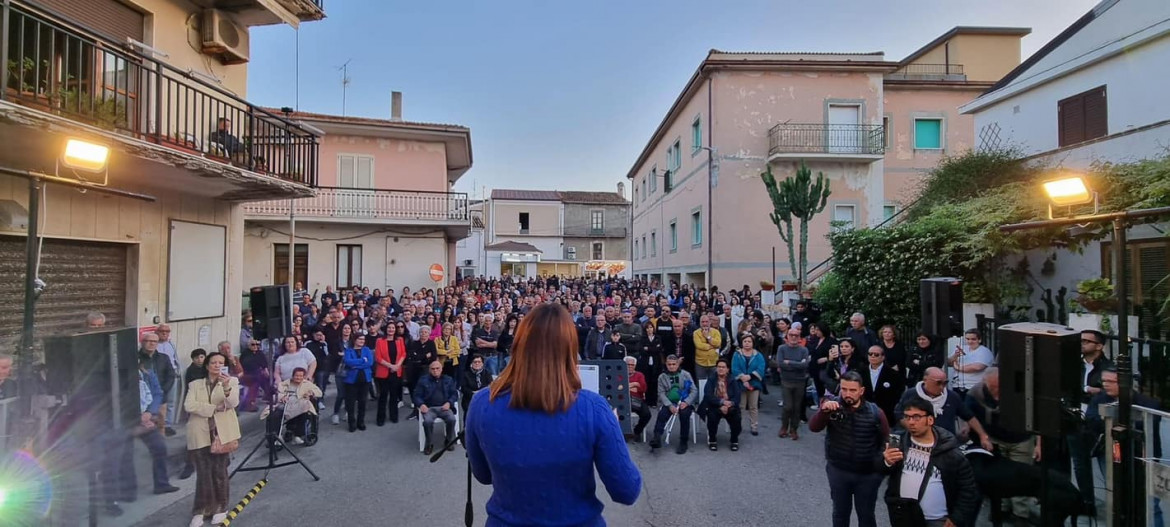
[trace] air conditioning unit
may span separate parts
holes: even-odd
[[[473,260],[471,259],[467,259],[463,260],[463,266],[473,266]]]
[[[201,29],[202,35],[202,53],[216,56],[223,64],[241,64],[249,61],[249,34],[247,29],[239,25],[224,12],[216,9],[208,9],[203,12]]]

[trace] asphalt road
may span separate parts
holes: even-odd
[[[739,452],[728,451],[726,427],[721,430],[721,448],[713,453],[705,446],[705,427],[700,431],[699,442],[685,455],[675,455],[673,446],[651,453],[645,444],[630,444],[633,459],[642,471],[644,484],[640,497],[632,507],[612,503],[598,481],[599,494],[606,505],[604,515],[609,525],[658,527],[677,526],[750,525],[830,526],[830,506],[823,459],[823,435],[807,433],[798,441],[777,438],[779,414],[775,391],[762,402],[760,436],[749,436],[746,417]],[[292,447],[323,478],[316,482],[300,467],[294,466],[273,470],[268,484],[232,525],[324,525],[342,522],[349,525],[463,526],[466,459],[461,448],[432,464],[418,450],[416,421],[404,421],[380,428],[370,425],[366,432],[349,433],[344,425],[332,426],[323,418],[321,442],[311,448]],[[182,485],[188,495],[137,523],[146,526],[188,525],[194,486]],[[475,525],[483,525],[486,518],[484,507],[492,488],[473,482]],[[232,499],[239,499],[262,476],[259,472],[240,473],[232,480]],[[884,506],[878,505],[879,524],[886,526]]]

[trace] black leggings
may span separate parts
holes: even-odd
[[[718,407],[712,407],[707,411],[706,420],[708,432],[708,442],[713,443],[716,441],[720,419],[727,420],[730,430],[730,443],[738,443],[739,436],[742,430],[742,420],[739,408],[733,406],[728,411],[726,415],[722,413]]]
[[[364,424],[364,420],[368,394],[369,382],[363,379],[354,383],[345,385],[345,408],[348,423],[352,426],[359,424]],[[356,422],[355,419],[355,403],[356,405]]]
[[[391,372],[388,377],[384,379],[375,379],[378,395],[376,417],[378,423],[384,423],[387,419],[387,412],[389,412],[389,422],[398,422],[399,413],[398,410],[398,403],[401,397],[401,378]]]

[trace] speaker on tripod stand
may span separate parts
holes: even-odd
[[[256,340],[279,339],[291,334],[291,316],[290,293],[288,285],[254,286],[250,291],[250,301],[253,317],[253,335]]]

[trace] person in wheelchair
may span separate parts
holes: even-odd
[[[322,391],[312,382],[306,379],[307,372],[304,368],[298,367],[294,369],[292,378],[280,383],[277,393],[277,404],[273,415],[268,416],[268,426],[270,432],[278,433],[283,423],[283,439],[287,444],[312,446],[317,440],[318,423],[317,402],[323,395]]]

